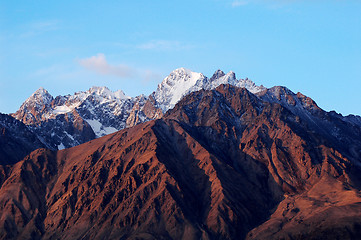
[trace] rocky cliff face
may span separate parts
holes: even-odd
[[[160,119],[143,123],[69,149],[54,151],[40,149],[33,152],[9,170],[0,170],[0,238],[69,239],[319,239],[353,239],[361,234],[360,175],[361,127],[356,123],[323,111],[310,99],[282,88],[260,92],[255,95],[246,89],[228,85],[222,85],[213,90],[202,90],[188,94]]]

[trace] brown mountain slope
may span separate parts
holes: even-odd
[[[0,239],[7,239],[187,239],[321,239],[353,239],[360,234],[361,212],[359,189],[359,159],[354,159],[345,147],[337,148],[338,144],[321,133],[309,128],[309,123],[279,104],[264,102],[244,89],[223,85],[212,91],[200,91],[188,95],[161,119],[138,125],[70,149],[54,152],[42,149],[35,151],[9,170],[0,189]],[[357,139],[351,141],[358,152]]]
[[[276,202],[262,194],[263,190],[257,185],[266,184],[267,178],[251,183],[236,171],[208,152],[175,121],[163,121],[159,120],[130,129],[102,139],[92,141],[78,147],[56,153],[44,150],[37,150],[22,162],[15,166],[10,176],[1,188],[0,206],[2,206],[1,216],[4,236],[12,237],[18,234],[25,236],[31,234],[48,238],[107,238],[130,237],[175,239],[223,238],[242,236],[252,227],[262,222],[266,215],[263,211],[272,208]],[[255,188],[255,192],[246,192],[251,188]],[[238,185],[238,181],[245,182]]]

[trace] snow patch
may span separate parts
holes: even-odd
[[[64,114],[72,111],[73,110],[69,107],[65,105],[61,106],[59,106],[55,107],[54,111],[52,112],[57,115],[58,114]]]
[[[62,150],[66,148],[65,147],[63,143],[62,143],[58,145],[58,150]]]
[[[64,114],[72,111],[82,103],[82,102],[78,101],[80,102],[76,102],[70,105],[69,106],[65,105],[56,106],[53,111],[53,114],[57,115],[62,114]]]
[[[91,127],[93,130],[97,138],[113,133],[117,131],[119,130],[113,127],[107,127],[103,126],[99,120],[89,119],[85,119]]]

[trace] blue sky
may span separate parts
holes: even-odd
[[[156,89],[158,83],[173,70],[180,67],[185,67],[210,77],[218,68],[226,72],[233,70],[238,78],[250,78],[257,84],[262,84],[267,87],[283,84],[295,92],[301,92],[311,97],[326,111],[335,110],[343,114],[361,114],[361,2],[357,0],[223,0],[175,1],[142,0],[128,1],[20,1],[3,0],[0,4],[0,112],[10,113],[16,111],[23,101],[41,86],[47,89],[53,96],[69,94],[95,86],[107,86],[113,90],[122,89],[127,95],[149,94]]]

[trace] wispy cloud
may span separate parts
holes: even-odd
[[[232,0],[231,5],[234,8],[251,4],[260,4],[265,5],[272,8],[277,8],[285,6],[291,4],[305,2],[309,2],[312,0],[251,0]],[[315,0],[314,0],[312,1],[317,1]]]
[[[233,7],[238,7],[243,6],[248,4],[248,1],[242,0],[236,0],[232,2],[231,5]]]
[[[142,72],[142,76],[143,82],[149,82],[155,80],[159,81],[160,80],[164,77],[160,73],[152,71],[152,70],[147,69],[143,71]]]
[[[22,34],[19,36],[24,38],[26,37],[30,37],[34,36],[47,32],[57,30],[59,27],[60,20],[48,20],[46,21],[40,21],[31,23],[28,25],[26,27],[27,30]]]
[[[139,49],[152,50],[181,50],[188,49],[192,48],[192,46],[178,41],[162,40],[153,40],[151,41],[137,45],[138,50]]]
[[[30,28],[34,30],[41,31],[47,31],[56,30],[58,28],[59,20],[50,20],[46,21],[43,21],[35,22],[31,24],[30,23]]]
[[[130,66],[123,64],[113,65],[108,63],[104,54],[100,53],[95,56],[89,57],[91,58],[80,59],[79,62],[80,65],[87,69],[95,72],[102,75],[111,75],[116,76],[122,78],[128,78],[132,76],[134,72],[134,68],[133,70]]]
[[[79,64],[86,69],[97,73],[102,75],[113,76],[123,79],[141,79],[145,82],[148,82],[157,79],[157,80],[161,79],[161,75],[158,73],[148,69],[138,68],[132,67],[128,65],[124,64],[119,64],[117,65],[108,63],[104,54],[100,53],[95,56],[78,60]]]

